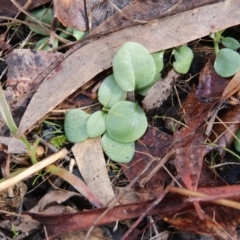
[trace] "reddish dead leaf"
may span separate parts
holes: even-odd
[[[66,232],[71,232],[75,230],[79,230],[89,228],[94,222],[106,209],[100,209],[96,210],[93,210],[70,214],[55,215],[45,214],[35,214],[29,213],[35,219],[46,225],[48,232],[51,236],[53,238],[62,234]],[[117,220],[122,221],[126,219],[132,219],[142,215],[146,210],[154,202],[148,201],[147,202],[143,202],[117,206],[112,209],[95,224],[98,225],[102,225],[113,222]],[[156,215],[160,214],[161,217],[165,217],[170,220],[172,217],[185,212],[193,207],[192,203],[186,202],[186,198],[179,195],[172,194],[168,194],[161,203],[156,206],[153,210],[148,213],[148,215]],[[208,168],[204,167],[201,175],[200,182],[200,186],[213,185],[218,185],[223,184],[215,174],[215,173]],[[160,134],[157,132],[155,128],[151,130],[155,136]],[[208,188],[204,188],[206,189],[201,189],[202,192],[208,192]],[[210,205],[208,203],[204,203],[204,208]],[[236,223],[238,222],[238,218],[235,218]],[[197,224],[194,229],[197,231]],[[204,226],[199,226],[201,230]],[[153,146],[153,149],[157,150]]]
[[[57,236],[59,236],[64,233],[71,232],[75,230],[80,230],[85,229],[91,227],[99,216],[103,214],[106,208],[101,209],[91,210],[77,213],[56,215],[45,214],[29,213],[29,215],[46,226],[50,239],[53,239]],[[141,215],[152,202],[153,201],[145,201],[131,204],[116,206],[104,215],[95,225],[96,226],[104,225],[110,223],[118,221],[122,221],[135,218]],[[177,198],[175,195],[169,197],[162,203],[156,206],[148,215],[153,215],[162,214],[167,217],[169,214],[178,212],[183,211],[192,207],[192,204],[187,203],[183,203],[183,199]]]
[[[6,50],[10,50],[12,46],[4,41],[1,37],[1,34],[0,37],[0,49],[4,51]]]
[[[127,177],[129,181],[131,181],[142,172],[144,168],[145,168],[152,158],[157,158],[159,159],[164,156],[167,152],[172,143],[172,136],[162,132],[154,127],[148,127],[147,131],[141,139],[136,142],[135,148],[135,152],[134,157],[130,163],[125,164],[121,164],[124,171],[124,173]],[[140,195],[141,199],[152,199],[157,197],[164,190],[164,186],[171,181],[169,175],[161,168],[147,183],[144,187],[140,186],[140,179],[134,186],[134,190],[135,188],[136,193]],[[146,176],[157,166],[158,162],[156,160],[144,175]]]
[[[85,10],[85,1],[79,0],[55,0],[53,1],[54,5],[54,14],[58,19],[65,27],[69,27],[74,28],[80,31],[84,31],[88,30],[87,22],[87,18]]]
[[[211,53],[208,57],[208,61],[204,68],[200,73],[199,78],[199,83],[197,87],[196,94],[195,94],[200,100],[205,101],[211,101],[218,100],[222,94],[223,93],[223,89],[229,84],[229,81],[219,76],[215,71],[213,67],[214,62],[215,60],[215,56]],[[191,112],[190,108],[188,112]]]
[[[163,219],[168,223],[176,228],[180,231],[192,232],[200,234],[205,234],[214,236],[220,239],[228,240],[230,239],[237,240],[236,227],[237,223],[240,219],[240,211],[231,211],[232,209],[217,206],[217,207],[204,208],[205,216],[206,217],[204,220],[200,220],[196,213],[192,211],[183,212],[180,214],[170,216]]]
[[[165,18],[151,23],[122,30],[92,42],[81,48],[82,44],[89,42],[91,38],[88,38],[66,54],[67,58],[47,77],[43,75],[46,80],[40,87],[35,95],[32,99],[28,108],[23,117],[18,130],[18,135],[22,135],[26,131],[32,129],[34,124],[42,118],[68,96],[74,92],[78,88],[82,86],[97,74],[107,68],[111,67],[112,60],[115,53],[122,44],[128,41],[135,41],[147,47],[150,52],[154,52],[182,44],[225,28],[236,25],[240,22],[239,13],[239,7],[238,0],[232,0],[231,4],[227,5],[220,3],[203,7],[198,9],[174,15],[170,18]],[[48,99],[47,104],[42,104],[42,99]],[[187,31],[186,35],[186,26],[188,26]]]
[[[183,105],[183,111],[185,115],[184,119],[187,126],[183,128],[179,131],[175,132],[174,137],[174,147],[176,151],[176,158],[174,159],[174,163],[179,173],[181,178],[188,189],[191,190],[196,191],[197,189],[199,178],[201,172],[203,160],[204,155],[207,153],[206,146],[203,144],[208,136],[204,136],[205,121],[207,120],[209,113],[215,104],[216,103],[216,99],[220,98],[227,81],[217,75],[213,68],[211,57],[200,74],[199,84],[200,86],[196,92],[196,95],[200,98],[205,97],[209,100],[210,99],[214,101],[210,102],[201,102],[195,95],[193,91],[189,94],[186,100]]]
[[[213,132],[211,136],[210,137],[212,141],[213,142],[222,147],[218,150],[222,158],[223,157],[224,157],[225,152],[222,148],[226,147],[230,147],[234,139],[234,134],[238,131],[240,124],[239,125],[240,119],[240,115],[239,106],[232,106],[228,107],[229,108],[221,111],[219,118],[216,123],[213,127]]]

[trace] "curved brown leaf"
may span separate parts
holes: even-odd
[[[97,74],[105,69],[111,67],[112,60],[115,53],[122,44],[128,41],[132,41],[137,42],[145,46],[150,52],[154,52],[180,45],[220,30],[240,23],[240,6],[238,0],[230,0],[231,4],[219,3],[203,7],[190,11],[177,14],[169,18],[160,19],[143,26],[137,26],[122,30],[90,43],[79,49],[72,54],[66,53],[68,57],[51,72],[46,78],[32,99],[24,115],[19,127],[18,135],[22,135],[26,131],[32,129],[34,124],[43,117],[63,100],[77,89],[82,86]]]

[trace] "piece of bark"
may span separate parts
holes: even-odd
[[[142,102],[143,106],[143,108],[147,111],[148,111],[155,108],[159,108],[166,99],[170,96],[172,89],[173,86],[175,82],[180,75],[181,74],[176,73],[174,69],[172,69],[164,79],[160,80],[153,85],[149,90],[144,98]]]

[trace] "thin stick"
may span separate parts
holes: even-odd
[[[39,171],[49,165],[53,163],[59,159],[64,157],[68,152],[65,148],[54,154],[35,164],[30,167],[24,171],[15,176],[11,178],[7,179],[1,183],[0,184],[0,191],[1,191],[19,182],[33,174]]]
[[[182,188],[172,187],[174,186],[169,186],[165,189],[169,192],[172,192],[180,194],[185,196],[198,197],[209,197],[209,195],[203,193],[197,192],[196,192]],[[240,203],[235,201],[224,199],[219,199],[211,201],[217,204],[229,207],[236,209],[240,209]]]
[[[170,158],[174,153],[175,155],[175,149],[172,150],[168,153],[161,159],[157,159],[159,163],[158,164],[147,176],[140,181],[140,186],[144,187],[145,184],[152,178],[154,174],[156,174],[159,170]]]
[[[122,240],[126,240],[129,236],[129,235],[138,225],[147,215],[153,208],[159,204],[168,192],[166,189],[158,196],[158,197],[146,210],[128,230],[124,235],[122,238]],[[173,181],[169,184],[172,185],[173,185],[175,181]]]

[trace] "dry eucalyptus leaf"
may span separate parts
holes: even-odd
[[[173,68],[164,79],[157,82],[152,86],[145,97],[142,102],[143,104],[143,108],[147,111],[148,111],[155,108],[159,108],[166,99],[170,96],[173,84],[174,84],[176,79],[181,75],[177,73],[176,73]]]
[[[161,0],[157,1],[155,0],[133,1],[124,8],[125,4],[123,0],[106,0],[101,3],[96,4],[95,0],[95,5],[99,11],[94,11],[93,18],[99,13],[96,12],[101,12],[101,5],[106,6],[106,5],[110,5],[113,9],[117,7],[119,8],[114,15],[109,18],[105,21],[97,28],[90,34],[106,34],[112,32],[118,31],[118,30],[136,25],[140,23],[148,23],[157,19],[161,18],[192,9],[213,3],[221,2],[225,0],[180,0],[182,1],[176,0]]]
[[[80,31],[86,31],[88,27],[87,24],[87,18],[85,10],[85,1],[81,0],[54,0],[54,11],[55,17],[57,17],[59,21],[64,25],[62,26],[74,28]]]
[[[103,153],[101,142],[101,138],[99,136],[98,138],[88,139],[80,143],[76,143],[72,149],[74,155],[79,169],[87,185],[99,200],[105,205],[115,197],[114,193],[110,182],[109,177],[107,172],[105,159]]]
[[[193,40],[200,38],[214,32],[236,25],[240,23],[240,9],[239,0],[231,0],[229,5],[223,2],[206,6],[154,21],[148,24],[131,27],[108,35],[90,43],[77,50],[69,56],[54,70],[50,74],[41,85],[31,101],[21,121],[17,135],[21,135],[26,131],[32,129],[37,122],[39,120],[77,89],[82,86],[100,72],[107,68],[111,67],[112,61],[114,55],[121,45],[128,41],[138,42],[148,49],[151,53],[181,45]],[[43,99],[47,100],[43,105]]]

